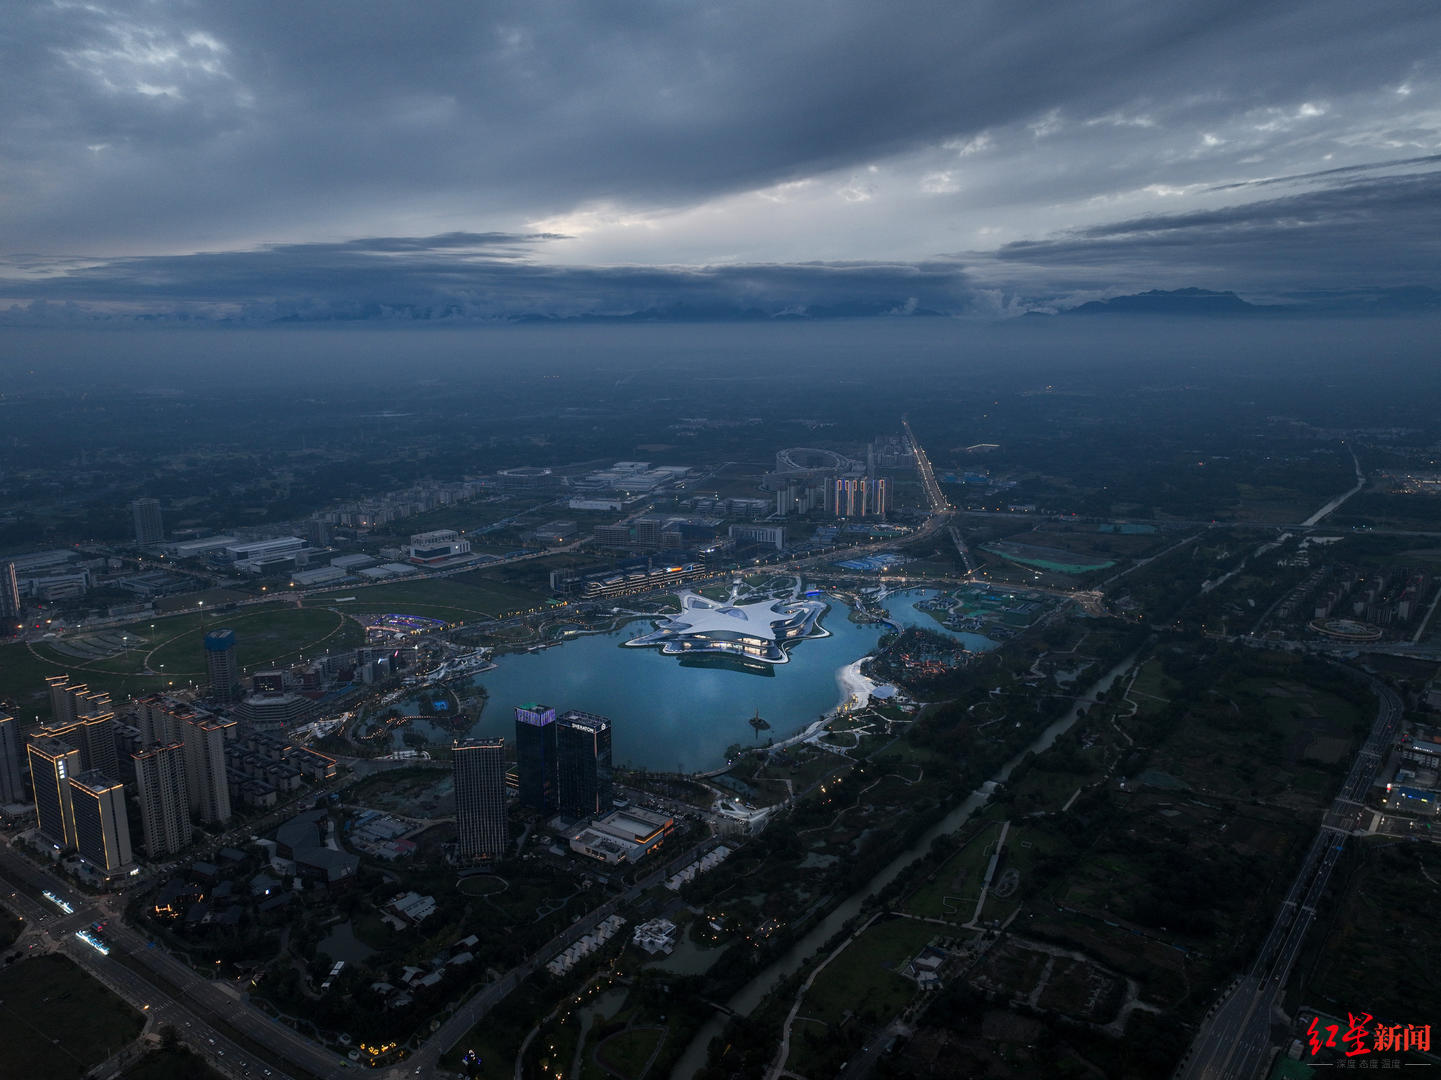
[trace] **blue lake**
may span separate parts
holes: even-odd
[[[719,667],[683,667],[677,658],[660,655],[659,649],[622,647],[652,621],[641,619],[614,633],[581,636],[541,652],[501,656],[495,669],[475,677],[488,693],[486,708],[469,732],[473,737],[514,736],[513,707],[538,700],[559,710],[576,709],[608,716],[613,724],[613,757],[616,764],[660,770],[700,771],[722,766],[727,746],[790,737],[836,706],[842,697],[838,671],[872,651],[884,628],[852,624],[845,607],[834,599],[821,623],[831,636],[801,642],[791,648],[789,663],[776,666],[771,677]],[[932,591],[914,591],[889,597],[885,603],[897,623],[942,629],[927,613],[914,610],[913,603],[936,594]],[[979,652],[995,644],[975,634],[951,634]],[[758,712],[772,727],[758,737],[747,721]]]

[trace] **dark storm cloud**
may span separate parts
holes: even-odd
[[[254,251],[130,257],[64,267],[43,276],[0,283],[0,294],[12,302],[0,311],[0,321],[25,323],[76,317],[81,313],[52,303],[81,305],[110,319],[165,314],[257,322],[367,318],[381,320],[477,320],[580,316],[745,317],[912,314],[918,311],[961,313],[971,310],[976,300],[959,265],[945,262],[918,265],[878,263],[761,265],[688,268],[595,268],[543,265],[518,258],[526,249],[564,238],[544,235],[452,234],[421,238],[388,237],[331,244],[276,244]]]
[[[1165,286],[1193,284],[1285,292],[1340,287],[1362,283],[1372,286],[1441,285],[1441,170],[1414,174],[1378,176],[1288,196],[1234,206],[1125,220],[1081,229],[1050,240],[1008,243],[995,254],[997,259],[1071,272],[1088,269],[1102,281],[1148,282]]]
[[[1148,106],[1183,108],[1190,120],[1373,85],[1429,55],[1435,22],[1428,4],[1316,0],[1304,4],[1227,0],[1195,6],[1119,0],[1100,6],[1057,0],[1019,8],[997,0],[957,3],[788,2],[577,4],[552,0],[513,2],[351,0],[348,4],[17,4],[0,47],[0,160],[9,197],[0,207],[0,232],[13,247],[53,252],[202,246],[362,230],[365,216],[427,209],[523,221],[598,200],[664,207],[851,166],[1062,108],[1071,119]]]

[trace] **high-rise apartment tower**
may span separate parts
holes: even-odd
[[[78,750],[59,739],[41,737],[31,739],[27,746],[39,832],[61,848],[75,844],[75,829],[69,777],[83,771]]]
[[[156,743],[131,755],[135,768],[146,852],[153,860],[179,852],[190,840],[189,800],[184,765],[184,748],[180,743],[162,744]]]
[[[459,856],[467,860],[494,860],[504,857],[508,843],[505,784],[506,762],[503,738],[488,738],[455,742],[452,751]]]
[[[153,498],[139,498],[130,504],[133,517],[136,545],[142,547],[154,545],[165,540],[160,501]]]
[[[75,830],[75,846],[82,857],[98,868],[108,873],[117,870],[133,861],[123,785],[110,779],[96,769],[69,778],[69,783]]]

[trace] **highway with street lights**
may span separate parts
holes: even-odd
[[[1366,680],[1381,701],[1371,733],[1356,755],[1350,771],[1321,826],[1250,970],[1238,980],[1206,1019],[1176,1073],[1177,1080],[1252,1080],[1260,1074],[1273,1047],[1272,1031],[1273,1015],[1347,836],[1358,827],[1365,798],[1399,725],[1403,706],[1397,694],[1374,677]]]

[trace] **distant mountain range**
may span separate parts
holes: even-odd
[[[1441,290],[1415,286],[1347,292],[1318,292],[1300,295],[1293,302],[1280,304],[1252,304],[1231,291],[1220,292],[1198,288],[1154,290],[1085,303],[1059,312],[1060,317],[1105,315],[1116,316],[1154,315],[1164,316],[1223,317],[1277,315],[1397,315],[1441,312]],[[1045,315],[1036,311],[1027,315]]]
[[[1186,288],[1177,290],[1152,290],[1138,294],[1119,296],[1102,301],[1092,301],[1061,313],[1067,315],[1125,314],[1147,314],[1204,316],[1248,314],[1266,310],[1262,307],[1244,301],[1234,292],[1218,292],[1197,288]]]

